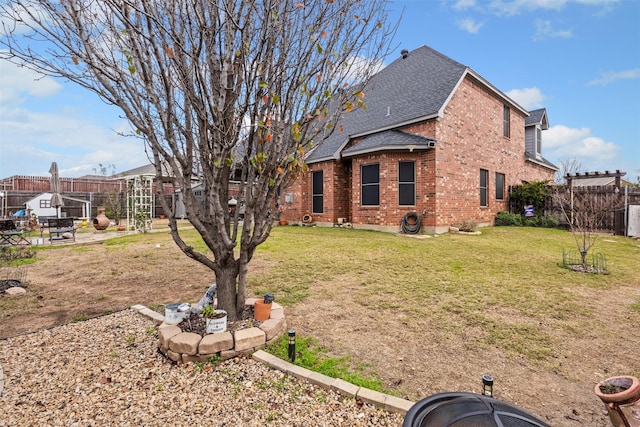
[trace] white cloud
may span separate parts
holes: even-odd
[[[553,29],[552,26],[551,21],[547,20],[536,20],[535,23],[536,31],[533,37],[534,40],[541,40],[547,38],[571,38],[573,35],[571,29],[559,30]]]
[[[476,1],[474,0],[457,0],[453,6],[454,11],[455,10],[462,11],[467,10],[474,7],[476,5]]]
[[[618,80],[629,79],[635,79],[640,78],[640,67],[635,69],[628,70],[622,71],[614,71],[601,73],[601,77],[597,79],[592,80],[586,85],[591,86],[599,85],[605,86]]]
[[[539,9],[546,10],[560,10],[567,4],[567,0],[515,0],[511,1],[499,0],[495,0],[489,3],[489,9],[498,15],[504,15],[511,16]]]
[[[22,67],[20,67],[5,60],[0,60],[0,74],[1,78],[0,104],[3,106],[15,105],[21,103],[22,95],[25,94],[38,97],[45,97],[54,95],[63,87],[52,78],[44,76],[32,70]]]
[[[58,162],[62,176],[77,176],[93,173],[93,169],[100,163],[116,164],[119,172],[149,163],[140,140],[118,136],[114,130],[126,132],[129,128],[127,121],[119,118],[115,108],[109,111],[96,101],[95,95],[83,92],[69,96],[70,91],[55,80],[49,77],[38,79],[38,74],[5,61],[0,60],[0,172],[3,178],[14,175],[35,175],[48,176],[48,170],[52,161]],[[51,100],[57,101],[57,105],[51,106]]]
[[[479,23],[477,22],[472,18],[466,18],[464,19],[458,20],[456,23],[459,28],[463,30],[472,34],[477,34],[480,29],[483,25],[483,23]]]
[[[2,156],[0,169],[14,171],[9,174],[45,175],[51,162],[57,160],[62,176],[77,176],[92,173],[99,163],[115,164],[119,171],[143,165],[148,163],[139,140],[119,136],[109,127],[90,119],[77,117],[73,114],[65,114],[65,111],[47,112],[35,112],[18,108],[5,111],[0,120],[2,130]],[[128,126],[125,121],[114,122],[114,127],[123,128]]]
[[[615,161],[617,153],[622,149],[614,143],[591,134],[591,129],[587,128],[572,128],[561,125],[553,126],[543,133],[543,149],[545,153],[545,157],[552,158],[575,158],[585,165],[593,165],[597,168],[611,168],[611,162]]]
[[[489,10],[498,15],[505,15],[510,16],[537,10],[550,10],[559,11],[572,2],[594,7],[602,6],[605,11],[614,4],[619,3],[619,0],[533,0],[494,0],[489,3]]]
[[[532,87],[530,88],[516,89],[506,92],[507,96],[512,99],[527,110],[531,110],[543,107],[543,102],[545,98],[540,89],[536,87]]]
[[[5,5],[2,7],[6,7],[6,12],[12,16],[19,18],[17,19],[13,19],[4,14],[0,20],[0,24],[7,32],[11,32],[15,35],[19,35],[31,32],[33,27],[39,22],[46,23],[46,24],[50,23],[49,15],[43,12],[43,9],[37,5],[29,4],[27,5]]]

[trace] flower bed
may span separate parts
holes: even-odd
[[[255,322],[255,326],[251,326],[245,322],[245,328],[213,334],[202,334],[185,330],[178,325],[170,325],[163,322],[158,328],[158,350],[171,360],[178,363],[199,362],[205,362],[214,357],[224,360],[243,354],[251,353],[280,337],[286,331],[286,322],[283,308],[278,303],[273,303],[269,319],[262,322]],[[245,301],[245,307],[253,308],[256,298],[250,298]]]

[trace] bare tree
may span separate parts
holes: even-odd
[[[566,175],[573,175],[577,173],[585,172],[586,170],[582,164],[577,158],[573,158],[565,157],[557,161],[558,169],[555,174],[554,180],[556,184],[566,184]]]
[[[0,41],[6,48],[1,57],[51,76],[62,77],[96,93],[101,99],[120,108],[135,130],[135,134],[144,140],[156,169],[156,184],[169,174],[183,194],[187,216],[213,255],[200,252],[185,242],[176,226],[176,208],[160,197],[175,242],[185,254],[215,271],[220,305],[233,321],[243,309],[248,267],[256,247],[269,237],[281,193],[306,167],[303,156],[333,132],[341,115],[364,105],[365,87],[358,83],[366,82],[389,52],[389,44],[396,27],[387,27],[386,0],[91,0],[7,0],[0,7],[4,28]],[[228,200],[233,194],[245,207],[243,225],[236,212],[228,210]],[[203,185],[204,209],[189,189],[196,180]],[[230,180],[236,177],[240,183],[237,189],[230,188]]]
[[[567,186],[557,186],[553,196],[554,205],[558,208],[569,227],[573,235],[576,245],[581,256],[581,262],[583,269],[587,269],[587,255],[596,243],[598,236],[598,231],[604,229],[603,225],[612,218],[615,211],[620,208],[622,204],[619,191],[603,192],[596,193],[585,188],[579,188]]]

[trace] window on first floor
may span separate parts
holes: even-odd
[[[504,200],[505,192],[505,175],[501,173],[496,173],[495,178],[495,189],[496,193],[495,196],[496,200]]]
[[[503,136],[509,138],[510,136],[510,107],[509,107],[505,105],[503,107]]]
[[[480,169],[480,188],[479,186],[480,192],[480,206],[484,207],[488,206],[488,170]]]
[[[312,213],[317,214],[323,213],[323,171],[316,171],[312,173]]]
[[[364,206],[378,206],[380,201],[379,196],[380,179],[379,176],[379,164],[371,164],[361,166],[361,204]]]
[[[42,199],[38,202],[40,202],[40,208],[50,208],[51,206],[51,202],[50,200],[46,200]]]
[[[415,162],[411,161],[399,161],[398,180],[399,206],[408,206],[415,205],[416,192],[415,191],[416,186],[415,179]]]

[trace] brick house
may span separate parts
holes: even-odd
[[[440,233],[467,220],[492,225],[497,211],[508,210],[508,187],[527,181],[553,179],[556,167],[542,157],[542,130],[549,128],[545,109],[528,112],[471,69],[424,45],[410,52],[403,51],[402,56],[375,75],[365,88],[366,109],[359,109],[346,114],[341,120],[342,132],[336,130],[307,156],[309,171],[289,188],[284,198],[284,216],[288,221],[297,222],[308,214],[317,225],[333,225],[341,218],[357,227],[397,232],[405,214],[419,216],[422,233]]]

